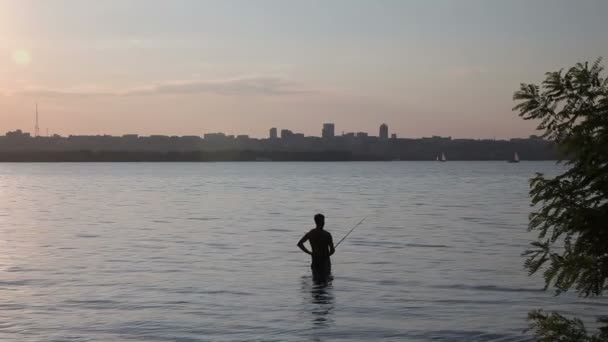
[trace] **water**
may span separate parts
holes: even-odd
[[[522,267],[522,252],[535,235],[526,231],[529,204],[527,179],[537,171],[553,174],[560,170],[552,163],[391,162],[387,163],[269,163],[89,164],[0,164],[0,340],[13,341],[513,341],[525,341],[526,311],[540,307],[574,313],[591,320],[608,306],[603,302],[584,300],[571,295],[556,297],[543,291],[540,276],[528,277]],[[368,218],[339,248],[333,260],[335,280],[327,289],[312,285],[307,256],[296,249],[296,241],[311,227],[314,213],[323,212],[336,242],[366,214]]]

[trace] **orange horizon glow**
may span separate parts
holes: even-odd
[[[319,135],[323,122],[335,122],[337,133],[361,131],[376,135],[380,124],[386,121],[390,131],[401,137],[444,136],[467,138],[500,138],[525,137],[536,133],[536,123],[524,121],[513,112],[512,92],[523,82],[540,82],[545,72],[608,55],[608,37],[592,32],[605,32],[608,24],[590,17],[608,10],[608,5],[585,3],[585,16],[569,10],[574,5],[552,6],[539,2],[529,6],[517,1],[507,4],[460,1],[374,3],[360,0],[330,2],[322,8],[306,2],[291,3],[269,0],[266,7],[239,1],[237,7],[229,1],[184,1],[180,4],[158,1],[86,1],[60,0],[51,2],[0,0],[0,134],[18,129],[33,131],[35,104],[40,103],[40,131],[61,134],[135,134],[200,135],[211,131],[265,137],[271,127],[286,128],[309,135]],[[551,19],[567,15],[570,23],[557,28]]]

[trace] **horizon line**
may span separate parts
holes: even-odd
[[[275,138],[269,136],[259,137],[246,134],[230,134],[222,132],[207,132],[200,135],[192,134],[177,135],[171,134],[151,134],[125,133],[117,135],[107,134],[73,134],[63,135],[50,132],[46,135],[35,136],[30,132],[19,129],[6,131],[1,137],[5,137],[10,135],[10,133],[18,133],[29,136],[31,138],[46,138],[59,137],[63,138],[76,137],[106,137],[123,138],[127,137],[148,138],[156,137],[179,138],[191,138],[196,137],[204,140],[206,135],[211,135],[222,136],[226,138],[236,139],[240,137],[243,139],[266,140],[272,139],[279,140],[283,140],[287,138],[279,136]],[[518,139],[538,139],[545,140],[541,135],[531,134],[526,137],[521,136],[497,138],[495,137],[490,138],[476,137],[463,137],[432,135],[428,136],[398,136],[394,137],[390,136],[384,140],[399,139],[409,139],[413,140],[420,139],[440,139],[463,140],[476,140],[499,141],[506,141]],[[331,137],[324,137],[316,135],[307,135],[303,133],[295,132],[287,129],[292,134],[300,138],[309,138],[328,139],[345,137],[360,138],[373,138],[384,139],[377,135],[371,135],[367,132],[360,131],[358,132],[344,132],[339,135],[335,135]],[[358,135],[362,133],[365,135]]]

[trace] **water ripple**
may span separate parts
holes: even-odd
[[[608,304],[602,300],[585,300],[568,294],[558,297],[542,291],[542,279],[526,276],[520,255],[534,237],[526,229],[529,204],[527,179],[538,170],[549,174],[558,170],[550,163],[522,163],[506,170],[503,163],[394,163],[183,163],[0,164],[0,341],[322,341],[462,341],[521,342],[533,340],[523,332],[528,310],[545,307],[575,314],[591,323]],[[339,247],[331,262],[335,278],[327,287],[312,284],[309,257],[298,250],[295,243],[313,225],[312,214],[323,211],[327,218],[327,228],[338,242],[362,217],[369,217]]]

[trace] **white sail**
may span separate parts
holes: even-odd
[[[442,161],[446,161],[446,158],[444,153],[441,154],[441,159],[440,160]]]
[[[514,161],[519,162],[520,160],[517,152],[515,152],[514,155]]]

